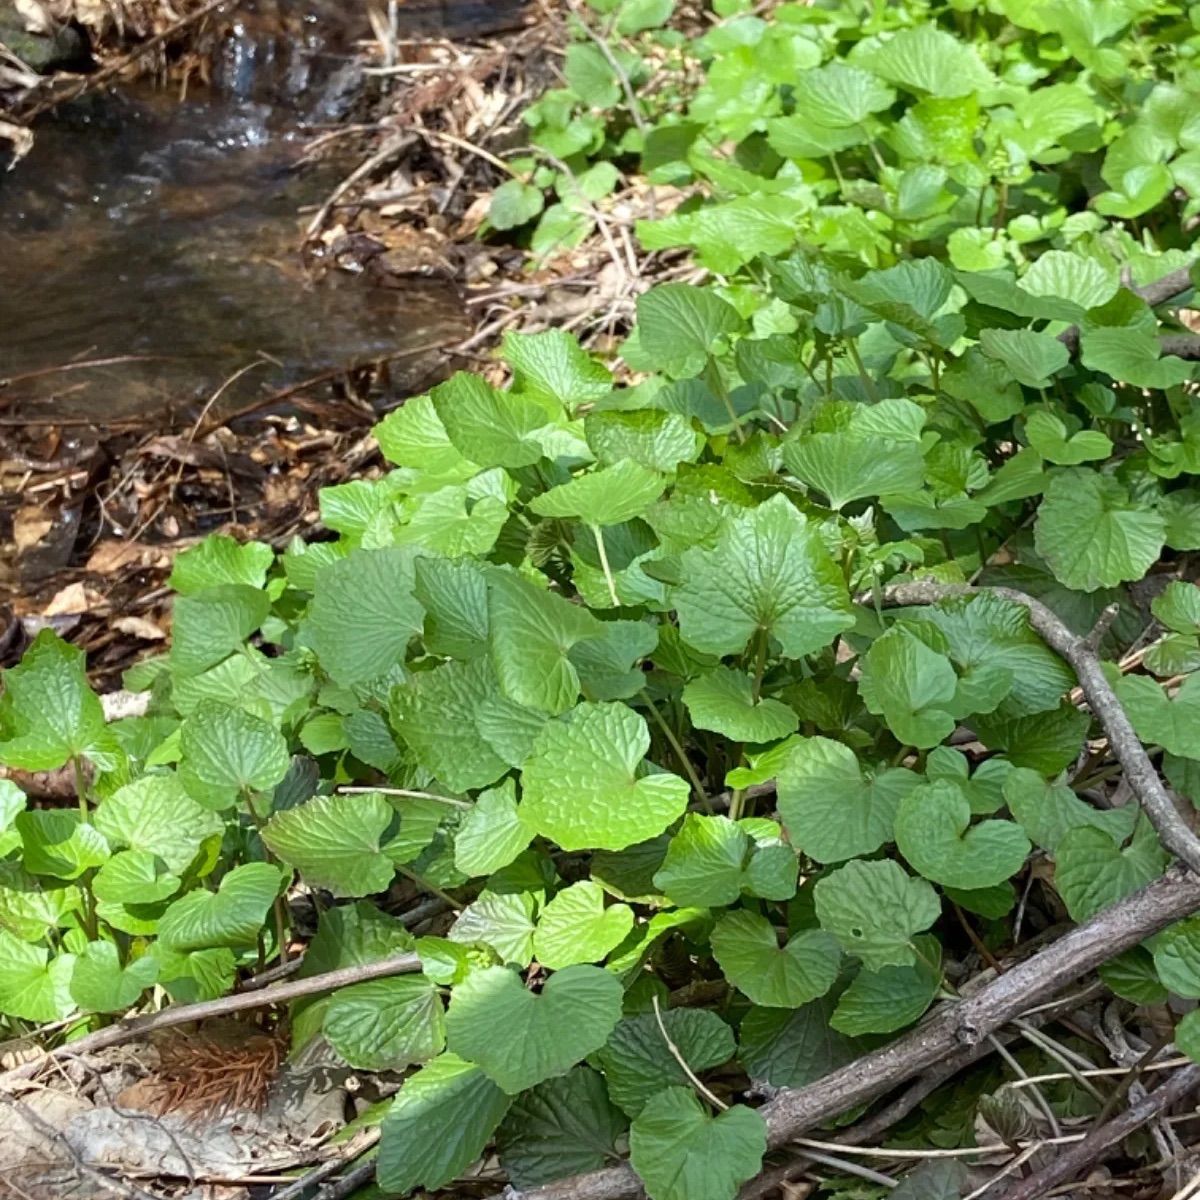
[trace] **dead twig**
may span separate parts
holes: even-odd
[[[44,1137],[62,1149],[69,1158],[77,1174],[94,1182],[104,1189],[127,1200],[158,1200],[152,1194],[89,1165],[82,1157],[64,1133],[54,1127],[20,1099],[0,1090],[0,1103],[11,1109],[26,1123]]]
[[[1116,1146],[1127,1136],[1162,1114],[1172,1105],[1200,1086],[1200,1065],[1191,1065],[1181,1070],[1165,1083],[1113,1119],[1092,1129],[1083,1140],[1060,1153],[1050,1165],[1009,1189],[1002,1200],[1037,1200],[1052,1189],[1071,1180],[1097,1161],[1104,1152]]]
[[[404,954],[357,966],[337,970],[252,991],[239,993],[214,1000],[170,1007],[156,1013],[128,1018],[49,1052],[44,1056],[0,1075],[0,1089],[12,1082],[34,1075],[49,1058],[76,1057],[139,1038],[154,1031],[291,1001],[362,982],[420,970],[420,960],[416,954]]]

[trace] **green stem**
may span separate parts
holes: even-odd
[[[417,873],[402,865],[396,864],[397,872],[407,878],[419,888],[444,901],[456,912],[462,912],[463,905],[451,895]]]
[[[848,353],[857,370],[866,392],[872,401],[877,401],[879,397],[874,381],[870,378],[857,346],[857,338],[849,337],[845,341]]]
[[[72,760],[74,783],[81,822],[87,822],[89,814],[87,795],[87,789],[81,760],[79,756],[75,756]]]
[[[707,812],[711,813],[712,809],[703,785],[682,745],[646,691],[642,690],[640,694],[652,717],[667,741],[692,785],[697,799]]]
[[[716,362],[710,355],[704,373],[704,379],[710,388],[719,398],[723,404],[732,422],[739,445],[746,443],[746,436],[742,425],[734,407],[728,390]]]
[[[761,697],[761,689],[766,666],[768,635],[766,629],[760,629],[758,639],[755,668],[755,673],[752,688],[752,694],[755,704]]]
[[[611,601],[614,607],[620,607],[620,599],[616,589],[615,582],[607,555],[602,529],[597,525],[590,525],[595,541],[600,562],[608,588]]]

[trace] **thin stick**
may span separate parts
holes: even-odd
[[[379,787],[361,786],[342,786],[337,789],[338,794],[346,795],[365,794],[378,794],[405,798],[424,799],[467,810],[472,810],[476,806],[470,802],[425,791],[383,786]]]
[[[678,1047],[671,1038],[664,1023],[657,994],[652,995],[653,1010],[660,1033],[672,1056],[679,1065],[695,1089],[720,1111],[727,1111],[730,1106],[712,1092],[699,1078],[694,1072]]]
[[[352,1143],[351,1149],[309,1171],[280,1191],[272,1193],[271,1200],[298,1200],[311,1188],[336,1174],[376,1145],[380,1136],[380,1131],[376,1129],[368,1132],[363,1140]]]
[[[14,1110],[18,1116],[42,1136],[61,1148],[71,1160],[75,1170],[80,1176],[90,1179],[104,1189],[128,1200],[158,1200],[152,1194],[109,1175],[87,1164],[65,1134],[48,1123],[36,1112],[18,1098],[0,1090],[0,1103]]]
[[[1070,1181],[1097,1161],[1104,1152],[1118,1145],[1128,1135],[1156,1118],[1200,1085],[1200,1065],[1193,1064],[1181,1070],[1169,1080],[1115,1118],[1090,1130],[1080,1142],[1060,1155],[1044,1169],[1022,1181],[1006,1193],[1004,1200],[1037,1200],[1058,1185]]]
[[[409,953],[252,991],[192,1004],[169,1007],[159,1012],[125,1019],[70,1043],[49,1051],[42,1057],[0,1075],[0,1090],[11,1081],[32,1076],[50,1059],[84,1055],[138,1038],[153,1031],[286,1002],[367,981],[420,971],[421,967],[419,956]]]

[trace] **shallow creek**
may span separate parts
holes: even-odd
[[[453,335],[461,320],[461,304],[450,284],[418,281],[400,290],[378,288],[340,272],[312,281],[300,261],[304,206],[318,205],[354,161],[296,170],[311,132],[345,122],[361,81],[353,42],[367,30],[364,6],[331,0],[263,0],[224,43],[211,86],[183,96],[142,88],[85,97],[39,123],[34,151],[10,173],[0,175],[0,378],[26,376],[4,394],[22,413],[106,420],[202,402],[239,368],[262,359],[222,400],[244,399],[333,369],[424,346]],[[402,9],[402,34],[468,33],[495,16],[495,5],[451,2]],[[35,375],[66,363],[126,358],[125,362]],[[258,20],[269,2],[273,21]]]

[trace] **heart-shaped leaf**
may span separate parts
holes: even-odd
[[[1071,829],[1060,839],[1055,855],[1055,884],[1072,919],[1082,922],[1162,874],[1168,860],[1148,822],[1141,818],[1128,845],[1117,842],[1105,831],[1087,825]]]
[[[766,919],[748,911],[733,911],[719,920],[711,936],[713,954],[727,979],[754,1003],[766,1007],[794,1008],[825,994],[833,985],[837,977],[841,954],[834,939],[823,931],[809,930],[796,934],[781,947],[775,929]]]
[[[815,911],[822,928],[834,934],[847,952],[860,958],[867,969],[879,970],[889,966],[910,966],[917,960],[912,945],[914,935],[929,928],[940,915],[940,902],[932,886],[923,879],[910,877],[897,863],[889,860],[864,862],[856,860],[834,871],[817,882],[814,889]]]
[[[220,810],[230,807],[248,792],[270,791],[285,778],[291,761],[286,740],[271,724],[238,708],[205,700],[182,724],[180,741],[182,754],[179,777],[191,798],[208,809]]]
[[[895,833],[897,847],[910,864],[924,877],[947,886],[967,889],[988,887],[1006,880],[1020,870],[1030,849],[1030,843],[1020,826],[1008,821],[988,820],[972,826],[970,802],[959,787],[947,780],[935,780],[912,791],[902,801],[896,814]]]
[[[248,863],[229,872],[222,880],[218,892],[192,891],[173,903],[163,915],[159,924],[159,940],[164,947],[177,952],[220,947],[240,948],[254,946],[282,882],[279,869],[267,863]]]
[[[401,1070],[410,1065],[431,1059],[442,1049],[444,1042],[442,1001],[435,987],[423,976],[397,977],[369,981],[341,989],[334,994],[326,1011],[323,1028],[328,1043],[352,1067],[368,1070]]]
[[[552,975],[537,996],[526,988],[517,972],[498,966],[473,973],[455,989],[446,1018],[447,1040],[451,1051],[476,1064],[508,1094],[516,1094],[543,1081],[562,1074],[603,1045],[621,1017],[623,989],[615,975],[591,965],[574,965]]]
[[[556,970],[580,963],[598,962],[624,941],[633,926],[633,910],[623,903],[605,907],[604,889],[590,880],[584,880],[563,889],[543,909],[534,938],[534,950],[539,963]]]
[[[592,848],[618,850],[654,837],[668,827],[686,808],[689,789],[686,781],[670,773],[638,775],[643,758],[651,743],[645,720],[625,705],[582,703],[562,720],[550,722],[540,733],[522,773],[523,798],[520,811],[530,826],[568,851]]]
[[[75,961],[70,983],[70,995],[82,1010],[94,1012],[124,1012],[136,1003],[145,989],[156,982],[159,970],[158,960],[149,955],[135,959],[123,968],[116,946],[109,942],[91,942]]]
[[[718,732],[734,741],[760,743],[777,740],[795,731],[799,722],[797,714],[781,701],[770,699],[754,699],[752,680],[747,674],[722,666],[690,681],[683,690],[683,699],[695,728]]]
[[[630,1135],[630,1162],[641,1179],[651,1200],[729,1200],[743,1182],[758,1174],[766,1148],[766,1125],[757,1111],[738,1104],[712,1118],[689,1088],[673,1087],[662,1092],[634,1119]]]

